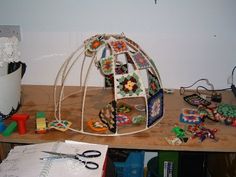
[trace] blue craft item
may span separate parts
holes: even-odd
[[[155,122],[163,116],[163,89],[160,89],[155,95],[151,96],[148,100],[148,127],[149,127]]]
[[[3,121],[0,120],[0,133],[2,133],[6,128],[6,127]]]
[[[180,121],[184,123],[193,124],[197,124],[201,123],[201,117],[196,115],[186,115],[181,113],[180,116]]]

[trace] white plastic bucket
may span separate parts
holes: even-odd
[[[5,119],[9,117],[13,114],[18,110],[20,104],[21,92],[21,80],[22,66],[20,66],[17,70],[9,74],[1,75],[0,76],[0,120],[3,119]]]

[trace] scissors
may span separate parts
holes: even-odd
[[[56,156],[50,157],[39,158],[42,160],[53,159],[68,158],[75,159],[84,164],[87,169],[93,170],[98,169],[99,165],[96,163],[95,162],[82,160],[81,157],[84,158],[93,158],[101,156],[101,152],[97,150],[87,150],[85,151],[81,154],[68,154],[57,152],[45,151],[41,151],[48,154],[54,155]]]

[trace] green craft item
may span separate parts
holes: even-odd
[[[17,123],[14,121],[9,124],[11,125],[8,125],[6,129],[3,131],[2,135],[5,136],[9,136],[15,131],[17,127]]]

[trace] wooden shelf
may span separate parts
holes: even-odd
[[[145,131],[136,134],[112,137],[105,137],[89,135],[74,132],[70,130],[63,132],[52,130],[45,134],[35,134],[35,115],[37,111],[41,111],[45,112],[48,120],[53,120],[54,115],[53,94],[53,86],[22,85],[22,105],[19,112],[30,114],[30,118],[27,122],[27,134],[20,135],[16,132],[7,138],[0,135],[0,142],[5,143],[40,143],[54,141],[74,140],[77,141],[102,144],[107,144],[111,148],[143,149],[144,150],[163,150],[186,151],[197,151],[220,152],[236,152],[236,128],[227,126],[219,123],[208,120],[206,122],[206,126],[210,128],[218,128],[216,135],[219,139],[219,141],[215,142],[209,139],[199,143],[197,139],[191,140],[184,144],[178,145],[169,145],[164,138],[173,135],[171,129],[176,125],[183,127],[185,125],[179,122],[179,115],[183,107],[190,107],[183,100],[179,94],[178,90],[175,90],[174,94],[164,94],[164,108],[165,106],[164,117],[160,123]],[[77,98],[73,96],[63,103],[63,115],[65,119],[73,122],[73,128],[75,128],[78,124],[79,111],[81,111]],[[232,104],[236,104],[236,100],[231,91],[223,93],[223,101]],[[100,89],[96,89],[88,95],[87,102],[92,101],[92,104],[99,104],[99,99],[93,99],[93,94],[101,94],[102,88]],[[78,90],[78,87],[67,87],[66,90],[71,91]],[[6,120],[7,124],[10,120]]]

